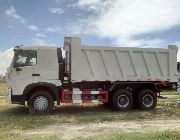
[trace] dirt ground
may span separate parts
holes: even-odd
[[[77,124],[70,124],[54,125],[48,126],[41,129],[37,129],[29,130],[21,132],[17,132],[17,133],[21,133],[21,135],[43,135],[41,134],[48,135],[60,135],[62,139],[71,139],[75,137],[84,137],[84,138],[96,135],[112,133],[117,132],[140,132],[144,133],[154,131],[164,131],[169,130],[176,131],[180,131],[180,120],[156,120],[152,121],[128,121],[108,122],[99,123]]]

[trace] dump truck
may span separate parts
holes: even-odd
[[[8,85],[7,101],[10,103],[15,104],[27,105],[31,114],[40,114],[52,112],[55,102],[57,105],[66,104],[81,104],[100,103],[113,109],[119,111],[123,111],[130,110],[134,108],[137,108],[141,110],[150,110],[155,108],[157,104],[157,97],[163,87],[167,83],[177,84],[177,46],[169,45],[168,48],[145,48],[123,47],[99,46],[90,46],[81,44],[81,39],[78,37],[64,37],[64,56],[61,47],[51,46],[39,46],[35,45],[31,46],[16,46],[14,49],[14,57],[10,66],[7,70],[6,77]]]

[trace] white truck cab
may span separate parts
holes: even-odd
[[[11,64],[10,67],[8,67],[6,75],[6,80],[8,84],[9,89],[8,90],[7,101],[11,103],[11,102],[16,103],[25,103],[23,102],[22,102],[23,98],[22,94],[24,93],[26,87],[35,84],[42,84],[44,83],[53,85],[57,86],[61,86],[61,82],[58,77],[59,77],[59,67],[57,51],[57,47],[51,46],[18,46],[14,48],[14,56]]]

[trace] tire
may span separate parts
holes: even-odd
[[[150,110],[155,108],[157,104],[157,95],[152,91],[148,89],[146,90],[142,90],[139,94],[138,96],[137,94],[137,104],[139,109],[142,110]]]
[[[35,91],[30,97],[28,101],[28,107],[30,114],[46,114],[51,112],[54,106],[54,100],[51,94],[47,91],[43,90],[38,90],[40,91]]]
[[[133,105],[133,98],[130,92],[126,90],[120,90],[118,91],[113,94],[112,101],[112,106],[114,110],[119,111],[126,111],[131,109]]]

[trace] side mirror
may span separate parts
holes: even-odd
[[[16,71],[22,71],[22,69],[20,68],[16,68]]]

